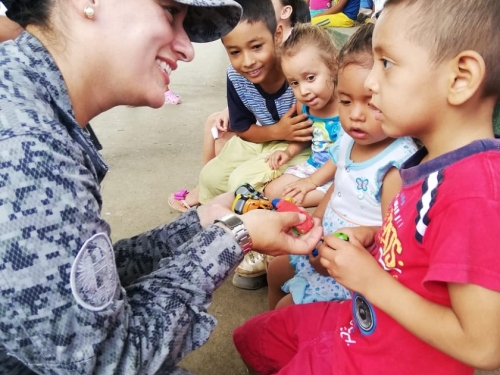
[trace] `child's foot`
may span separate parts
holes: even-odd
[[[171,90],[170,89],[166,91],[165,92],[164,94],[165,100],[166,105],[167,103],[176,105],[180,103],[181,102],[180,97]]]
[[[180,212],[185,212],[191,207],[200,205],[198,198],[198,186],[190,192],[186,190],[179,190],[178,192],[170,194],[168,198],[168,203],[171,208]]]

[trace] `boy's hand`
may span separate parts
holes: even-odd
[[[279,122],[273,125],[274,139],[279,140],[302,142],[310,141],[312,138],[311,134],[313,130],[311,126],[312,125],[312,121],[308,119],[305,113],[295,115],[296,111],[296,104],[293,104],[289,110],[283,115]]]
[[[310,254],[309,257],[309,261],[310,263],[317,273],[323,276],[330,276],[327,269],[321,264],[321,257]]]
[[[344,234],[348,236],[349,242],[356,246],[360,246],[366,248],[370,247],[373,243],[376,234],[380,228],[380,226],[368,227],[370,226],[359,226],[357,227],[346,227],[342,228],[337,231]]]
[[[229,117],[228,108],[224,109],[224,110],[217,113],[215,119],[214,117],[214,122],[213,126],[215,126],[219,131],[223,132],[227,132],[229,128]]]
[[[305,196],[308,192],[316,189],[316,185],[308,178],[301,178],[297,181],[289,184],[284,187],[282,195],[286,197],[294,198],[293,199],[297,204],[301,204]]]
[[[268,162],[269,166],[272,170],[276,170],[291,159],[291,155],[285,150],[286,151],[276,151],[272,154],[265,158],[265,161]]]
[[[321,264],[327,269],[329,274],[338,282],[350,290],[363,294],[368,290],[372,284],[381,274],[385,275],[384,269],[380,267],[375,259],[364,247],[343,240],[332,235],[324,236],[324,242],[318,249]]]

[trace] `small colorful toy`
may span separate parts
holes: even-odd
[[[273,199],[272,204],[276,211],[281,212],[298,212],[306,215],[306,220],[298,226],[292,228],[296,233],[301,235],[305,234],[314,227],[314,223],[313,218],[305,211],[301,210],[292,202],[286,199]]]
[[[248,195],[244,195],[238,194],[235,198],[231,207],[232,211],[238,214],[243,214],[255,209],[261,209],[272,210],[273,207],[270,201],[266,198],[259,198],[256,196]]]
[[[289,198],[281,199],[274,199],[271,203],[262,193],[257,191],[252,185],[245,183],[235,190],[235,198],[231,207],[232,211],[238,214],[243,214],[255,209],[275,210],[279,212],[298,212],[306,215],[306,219],[302,224],[292,228],[297,234],[302,235],[307,233],[314,226],[314,222],[311,216],[307,212],[300,209],[293,203],[293,199]]]
[[[262,199],[269,200],[262,193],[256,190],[253,186],[248,183],[245,183],[239,187],[235,192],[235,196],[239,195],[244,196],[251,196],[253,200],[254,199]]]

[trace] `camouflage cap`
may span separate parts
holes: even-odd
[[[184,27],[191,41],[200,43],[213,41],[219,39],[231,31],[239,22],[242,12],[242,8],[236,1],[230,0],[174,0],[179,3],[189,5],[188,11],[184,23]]]

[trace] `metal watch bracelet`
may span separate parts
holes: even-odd
[[[239,245],[242,249],[244,254],[246,254],[253,249],[253,244],[250,236],[247,229],[242,221],[239,217],[234,214],[227,214],[215,220],[214,223],[221,223],[230,229],[235,238]]]

